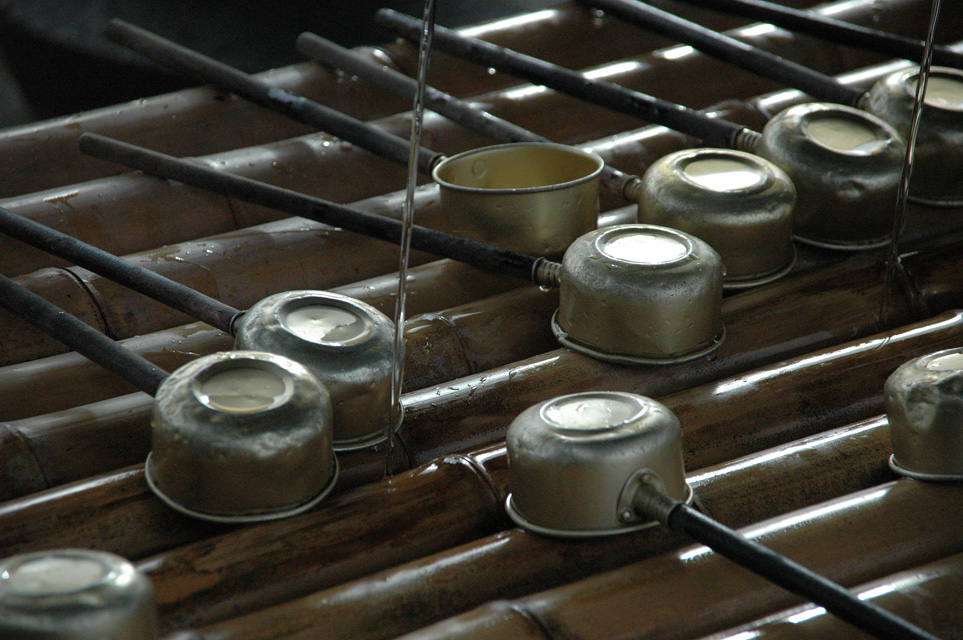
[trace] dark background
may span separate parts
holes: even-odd
[[[313,31],[345,46],[384,43],[393,38],[373,24],[372,14],[384,5],[420,17],[424,8],[422,0],[348,0],[341,2],[323,0],[271,3],[243,0],[0,0],[0,128],[158,94],[191,85],[105,39],[102,32],[109,18],[121,18],[246,71],[255,72],[304,60],[294,49],[295,38],[303,31]],[[483,21],[554,4],[559,0],[437,0],[437,24],[453,27]]]

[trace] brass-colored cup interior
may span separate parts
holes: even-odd
[[[595,154],[571,147],[549,143],[516,143],[476,149],[445,159],[433,170],[433,176],[440,189],[446,228],[451,233],[522,253],[555,258],[561,256],[574,239],[598,226],[598,178],[605,163]]]

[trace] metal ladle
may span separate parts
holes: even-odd
[[[683,532],[740,565],[789,590],[807,598],[850,623],[881,638],[908,638],[936,640],[931,634],[881,608],[860,600],[837,584],[748,539],[690,507],[691,490],[685,481],[680,423],[673,413],[659,402],[634,394],[598,391],[559,397],[524,410],[509,426],[507,438],[511,492],[506,501],[507,512],[519,526],[543,535],[580,538],[624,533],[660,523],[675,531]]]
[[[436,26],[434,40],[437,48],[576,97],[698,137],[715,146],[734,148],[756,153],[787,172],[798,194],[793,230],[798,240],[829,248],[855,250],[870,249],[885,245],[891,235],[889,207],[896,198],[905,146],[894,129],[879,118],[844,105],[820,104],[792,107],[772,118],[760,133],[730,122],[612,84],[585,77],[581,74]],[[375,16],[379,23],[409,39],[414,37],[415,20],[384,8]]]
[[[675,230],[645,225],[626,225],[587,233],[567,250],[562,263],[520,254],[418,226],[412,227],[412,248],[531,281],[546,287],[561,287],[556,332],[563,343],[600,358],[622,362],[674,362],[699,356],[718,347],[723,337],[721,309],[723,267],[717,253],[703,241]],[[83,152],[158,176],[203,188],[398,244],[402,223],[228,173],[86,132],[79,140]],[[581,321],[598,311],[609,321],[599,323]],[[637,300],[641,298],[653,304],[640,314]],[[639,340],[629,343],[625,337],[634,335]]]
[[[795,190],[785,173],[766,160],[740,151],[702,149],[672,154],[654,164],[643,178],[606,169],[601,182],[630,202],[638,204],[639,213],[657,209],[665,215],[641,217],[642,221],[676,228],[703,239],[721,255],[725,268],[724,287],[735,289],[770,282],[786,274],[795,263],[795,249],[792,243],[792,214],[796,198]],[[302,33],[296,43],[301,52],[407,98],[412,98],[418,87],[413,79],[314,34]],[[504,142],[549,142],[545,138],[492,115],[441,91],[426,86],[426,105],[448,119]],[[439,185],[446,217],[466,218],[465,225],[476,224],[463,212],[466,196],[481,197],[481,193],[447,184],[440,164],[432,173]],[[485,154],[483,149],[450,158],[445,165]],[[554,221],[545,215],[545,229],[553,229]],[[473,210],[474,219],[484,220],[485,216]]]

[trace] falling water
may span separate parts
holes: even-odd
[[[895,280],[901,267],[900,262],[898,240],[905,223],[905,211],[913,168],[916,142],[922,114],[922,109],[931,65],[933,48],[935,44],[935,32],[942,0],[933,0],[929,25],[917,83],[914,107],[909,131],[894,217],[892,235],[886,267],[883,295],[879,312],[879,323],[885,323],[885,315],[891,289],[895,284]]]
[[[403,329],[405,322],[406,285],[414,210],[414,195],[418,173],[417,159],[422,137],[425,89],[429,64],[429,55],[435,19],[435,0],[425,0],[419,51],[417,77],[418,87],[413,104],[406,195],[403,208],[402,231],[400,247],[398,292],[394,319],[395,327],[391,387],[391,417],[386,428],[388,443],[385,465],[385,475],[391,475],[391,459],[394,446],[395,427],[402,421],[404,409],[399,400],[403,384],[404,350]]]

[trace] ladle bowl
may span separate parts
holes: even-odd
[[[480,148],[446,158],[433,169],[432,176],[440,189],[443,214],[450,233],[525,254],[553,258],[559,258],[575,239],[597,227],[599,178],[605,162],[597,155],[577,148],[551,143],[513,143]]]
[[[963,480],[963,349],[956,348],[929,354],[903,364],[887,379],[885,387],[885,402],[894,454],[890,460],[891,469],[903,475],[924,480]]]
[[[222,352],[199,358],[178,369],[161,384],[155,397],[152,424],[152,451],[146,463],[146,478],[153,492],[169,506],[188,515],[212,521],[249,522],[285,517],[306,510],[321,500],[332,488],[338,471],[331,445],[331,406],[327,391],[303,365],[279,355],[249,351]]]
[[[560,276],[560,306],[553,319],[553,330],[562,345],[599,359],[627,364],[663,364],[690,360],[709,353],[718,347],[724,335],[721,311],[723,268],[719,254],[702,240],[680,231],[657,225],[617,225],[585,234],[573,243],[563,258]]]
[[[944,67],[931,67],[919,130],[914,149],[914,165],[910,188],[911,196],[928,204],[943,205],[957,205],[963,202],[963,71]],[[919,68],[911,68],[889,75],[875,84],[866,96],[865,107],[871,112],[892,125],[905,140],[910,129],[919,74]]]
[[[643,175],[639,198],[638,215],[639,222],[671,227],[691,234],[705,241],[720,254],[725,268],[724,287],[729,288],[749,287],[778,279],[794,266],[796,253],[792,240],[792,216],[796,198],[795,188],[786,174],[775,165],[755,155],[735,150],[703,148],[671,153],[654,162]]]
[[[388,317],[370,305],[346,296],[327,292],[300,290],[273,295],[255,304],[234,324],[236,349],[263,351],[282,355],[301,363],[324,385],[330,396],[333,414],[333,446],[336,451],[372,446],[386,437],[390,413],[390,385],[394,324]]]
[[[82,549],[60,549],[16,555],[0,560],[0,636],[6,640],[154,640],[160,636],[155,591],[149,579],[124,558],[106,552]]]
[[[562,396],[530,407],[517,416],[508,429],[507,440],[511,492],[506,501],[507,512],[519,526],[547,535],[575,537],[617,534],[652,525],[638,517],[631,503],[640,482],[655,483],[673,498],[684,501],[692,497],[685,479],[679,421],[669,409],[654,400],[631,393],[597,391]]]
[[[872,114],[841,105],[824,103],[807,103],[788,108],[771,119],[764,128],[754,152],[783,169],[795,185],[798,197],[794,215],[794,233],[797,240],[825,248],[854,250],[869,249],[885,245],[889,240],[892,230],[892,214],[896,201],[905,146],[893,128]]]

